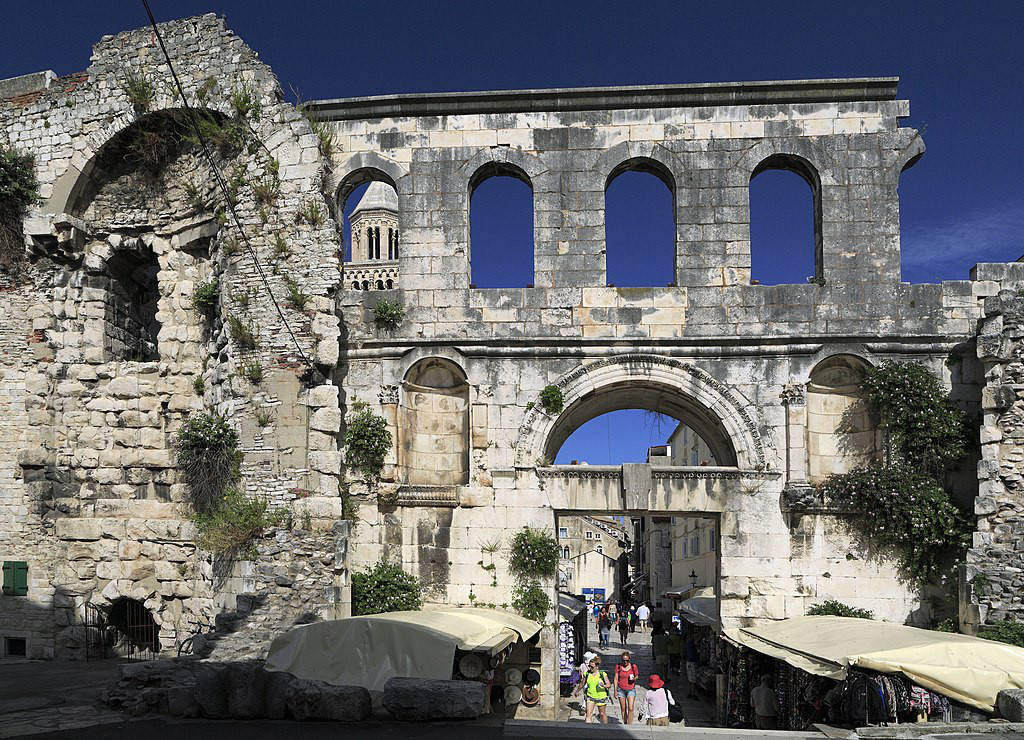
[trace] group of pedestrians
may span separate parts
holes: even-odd
[[[667,674],[681,675],[685,664],[689,693],[687,698],[696,698],[697,674],[699,659],[696,642],[691,633],[683,634],[678,624],[674,624],[667,630],[657,621],[653,626],[651,642],[652,653],[656,666]]]
[[[650,618],[650,608],[645,602],[638,605],[613,601],[606,604],[594,604],[594,617],[599,637],[599,646],[604,647],[610,647],[612,629],[619,631],[621,646],[626,647],[629,634],[638,630],[643,633],[647,631],[647,625]]]
[[[615,666],[612,679],[601,667],[601,657],[592,652],[584,653],[584,662],[580,667],[582,678],[573,693],[574,697],[583,693],[586,704],[585,715],[587,723],[595,722],[595,712],[600,723],[608,724],[607,706],[610,700],[618,702],[624,724],[633,724],[634,716],[652,726],[668,726],[674,709],[680,715],[676,721],[682,721],[682,711],[658,674],[651,674],[647,681],[647,690],[637,714],[637,684],[641,675],[629,651],[623,651],[619,663]]]

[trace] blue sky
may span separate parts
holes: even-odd
[[[929,151],[900,181],[904,279],[915,283],[965,278],[974,262],[1013,260],[1024,254],[1024,179],[1024,147],[1019,145],[1020,120],[1024,120],[1024,65],[1020,52],[1020,30],[1024,25],[1024,2],[859,2],[855,3],[757,2],[583,2],[452,0],[445,2],[223,2],[192,0],[151,0],[158,20],[216,11],[272,66],[286,90],[293,87],[308,99],[428,91],[896,75],[901,77],[900,95],[912,101],[909,124],[922,130]],[[86,68],[92,43],[103,35],[146,25],[142,2],[101,0],[87,3],[39,0],[8,3],[0,33],[0,78],[49,68],[61,75]],[[808,252],[811,241],[807,188],[794,177],[767,171],[752,183],[752,230],[754,274],[765,282],[805,279],[812,272]],[[609,280],[618,284],[662,284],[665,272],[664,187],[637,177],[634,182],[613,182],[608,204]],[[523,186],[495,183],[474,198],[473,211],[504,220],[491,230],[473,236],[474,246],[489,243],[513,254],[530,214],[513,208]],[[474,261],[474,283],[522,281],[508,265]]]

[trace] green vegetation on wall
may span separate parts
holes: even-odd
[[[867,619],[874,619],[874,614],[869,610],[851,606],[837,600],[830,599],[818,604],[813,604],[807,611],[807,615],[812,616],[830,616],[849,617]]]
[[[957,507],[943,486],[943,473],[961,460],[966,452],[968,423],[964,413],[950,401],[935,375],[922,363],[885,361],[869,371],[860,388],[867,405],[882,427],[885,437],[884,458],[848,473],[830,476],[821,486],[825,499],[857,514],[850,524],[869,542],[896,556],[901,570],[907,578],[921,585],[942,576],[951,557],[961,559],[970,541],[974,524],[969,514]]]
[[[353,405],[353,412],[347,420],[343,441],[346,465],[351,469],[359,472],[370,480],[376,480],[382,471],[387,453],[391,450],[392,436],[384,418],[372,412],[366,404],[357,403]]]
[[[398,565],[382,560],[363,571],[352,573],[352,612],[353,616],[399,611],[418,610],[422,607],[421,585],[418,578],[407,573]]]
[[[196,412],[189,416],[178,431],[174,441],[178,466],[181,471],[190,490],[193,505],[196,511],[202,514],[212,512],[225,492],[235,484],[239,477],[242,454],[238,448],[238,434],[221,415],[210,412]]]
[[[13,267],[22,261],[24,253],[24,242],[22,221],[28,207],[37,201],[39,185],[34,172],[34,158],[30,155],[20,153],[10,148],[0,146],[0,269]]]

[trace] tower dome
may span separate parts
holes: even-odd
[[[355,220],[357,216],[363,212],[373,210],[386,210],[398,214],[398,199],[394,188],[380,181],[375,181],[370,183],[357,205],[351,213],[350,218]]]

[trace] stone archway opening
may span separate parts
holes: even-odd
[[[669,453],[668,465],[712,464],[716,466],[733,467],[737,466],[737,456],[728,432],[716,415],[697,400],[670,386],[651,381],[627,380],[589,391],[573,401],[562,411],[548,435],[544,445],[543,456],[545,460],[555,461],[561,448],[573,433],[589,421],[605,414],[628,409],[638,409],[670,417],[679,423],[666,440],[666,445],[671,446],[669,439],[677,436],[681,449],[690,450],[693,438],[698,439],[704,451],[697,463],[691,463],[692,455],[685,458]]]
[[[120,597],[110,604],[107,615],[107,624],[116,630],[128,653],[147,652],[157,653],[160,649],[159,636],[159,628],[150,610],[140,601],[127,597]]]

